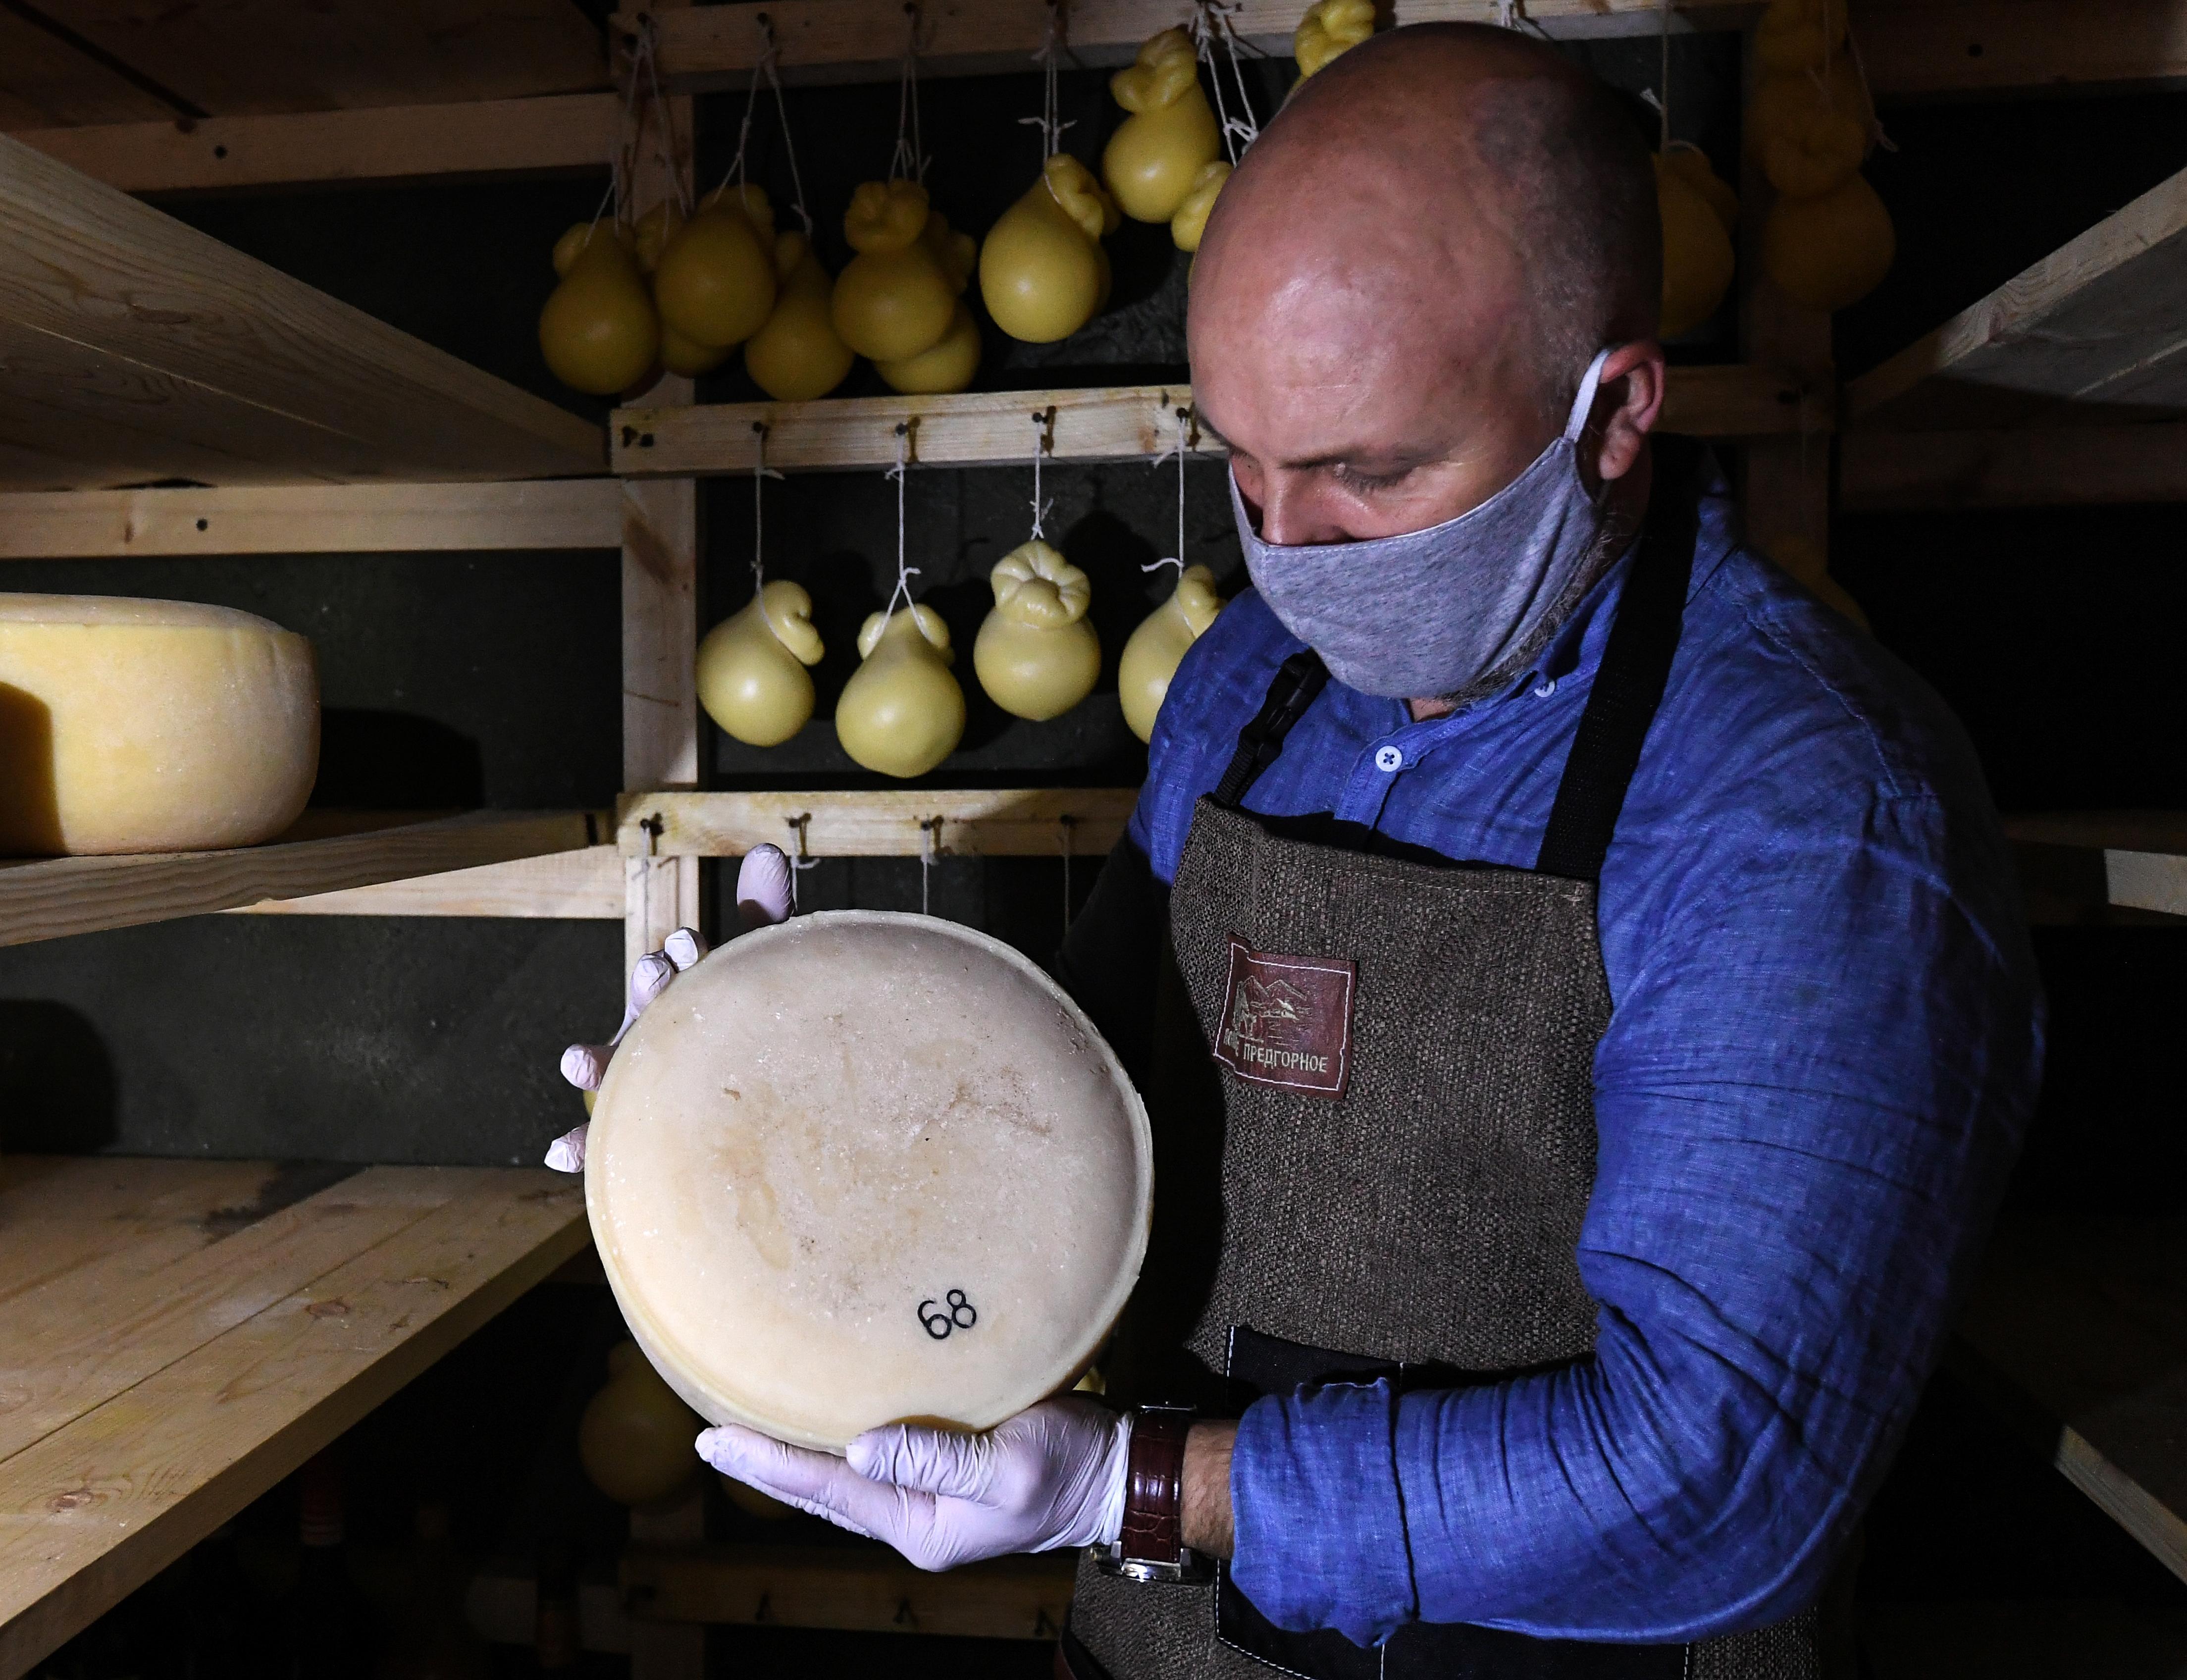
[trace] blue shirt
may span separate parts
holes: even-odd
[[[1811,1601],[1905,1428],[2032,1109],[2041,1055],[2041,1002],[2007,853],[1973,751],[1940,700],[1893,657],[1738,542],[1721,492],[1706,498],[1682,641],[1599,881],[1599,932],[1615,1010],[1594,1063],[1599,1166],[1577,1260],[1599,1312],[1596,1354],[1565,1368],[1474,1388],[1396,1394],[1384,1383],[1262,1398],[1241,1419],[1232,1471],[1237,1584],[1275,1624],[1377,1642],[1414,1618],[1594,1640],[1677,1641],[1770,1624]],[[1453,858],[1531,868],[1631,557],[1608,574],[1523,682],[1446,718],[1414,723],[1403,705],[1330,683],[1245,802],[1267,814],[1333,813]],[[1130,835],[1164,883],[1173,878],[1198,796],[1212,789],[1279,662],[1301,646],[1251,592],[1234,600],[1188,654],[1161,712]]]

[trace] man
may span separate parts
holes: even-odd
[[[859,1438],[845,1462],[724,1426],[700,1440],[717,1468],[938,1567],[1005,1551],[1089,1544],[1062,1657],[1078,1680],[1197,1676],[1802,1676],[1820,1672],[1814,1604],[1910,1413],[2030,1111],[2040,1054],[2038,994],[2001,842],[1971,751],[1942,705],[1897,662],[1737,542],[1723,488],[1704,461],[1650,442],[1666,379],[1655,332],[1661,253],[1649,159],[1611,96],[1543,45],[1506,31],[1430,25],[1360,46],[1301,87],[1225,187],[1197,261],[1189,323],[1199,411],[1226,441],[1252,582],[1187,657],[1160,717],[1138,812],[1061,958],[1061,972],[1146,1085],[1157,1132],[1158,1230],[1133,1308],[1104,1368],[1127,1402],[1189,1402],[1199,1415],[1050,1400],[982,1437],[897,1426]],[[1166,924],[1174,964],[1153,1022],[1144,1010]]]

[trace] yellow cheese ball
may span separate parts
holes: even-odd
[[[856,252],[884,254],[905,249],[925,230],[930,212],[930,197],[923,185],[908,178],[883,182],[864,182],[855,189],[843,221],[846,239]]]
[[[1302,80],[1309,77],[1346,50],[1364,42],[1375,31],[1374,0],[1318,0],[1308,8],[1294,32],[1294,52]]]
[[[764,391],[778,401],[807,401],[827,395],[849,374],[855,356],[835,331],[832,317],[833,286],[803,233],[786,231],[776,240],[777,302],[766,323],[744,346],[746,370]]]
[[[1736,231],[1740,206],[1736,190],[1716,174],[1706,155],[1689,143],[1675,143],[1660,155],[1658,167],[1673,173],[1700,194],[1717,214],[1728,235]]]
[[[692,1445],[704,1424],[657,1374],[633,1342],[624,1342],[610,1353],[610,1380],[591,1399],[582,1418],[579,1434],[580,1458],[588,1477],[608,1497],[631,1507],[654,1504],[685,1486],[702,1465]]]
[[[1194,565],[1183,570],[1172,596],[1142,621],[1126,643],[1119,663],[1118,681],[1122,711],[1128,727],[1142,741],[1150,741],[1155,722],[1178,666],[1192,643],[1210,627],[1224,604],[1216,592],[1212,573],[1206,565]]]
[[[722,364],[731,353],[732,346],[710,346],[695,344],[664,323],[661,328],[658,358],[664,371],[685,377],[695,377],[711,372]]]
[[[950,329],[959,291],[936,248],[942,242],[923,239],[930,216],[925,189],[915,182],[864,183],[857,190],[845,219],[845,234],[857,253],[834,284],[831,318],[837,334],[852,350],[876,362],[899,361],[918,355],[936,345]]]
[[[0,594],[0,853],[17,855],[155,852],[250,846],[276,836],[301,814],[316,778],[319,733],[318,698],[312,644],[265,619],[228,607],[129,598]]]
[[[1195,254],[1204,235],[1206,225],[1215,203],[1234,168],[1228,162],[1217,159],[1202,166],[1171,222],[1173,244],[1181,250]]]
[[[970,233],[952,230],[945,216],[938,210],[931,210],[920,237],[928,244],[957,294],[961,296],[978,264],[978,243]]]
[[[665,247],[653,279],[661,321],[695,345],[726,348],[739,344],[760,329],[773,308],[777,284],[770,238],[765,244],[751,220],[731,204],[716,203],[700,210]]]
[[[823,641],[811,622],[812,602],[807,590],[794,582],[768,581],[743,610],[714,627],[700,643],[696,659],[697,695],[708,715],[726,733],[747,744],[769,748],[793,738],[812,716],[815,691],[807,667],[818,662],[824,653]]]
[[[936,344],[919,354],[900,361],[875,362],[875,370],[894,391],[908,394],[942,394],[966,391],[977,375],[982,349],[978,326],[969,308],[959,301],[949,329]]]
[[[634,231],[610,221],[575,223],[559,237],[554,249],[552,261],[557,278],[565,277],[578,255],[585,249],[596,233],[617,239],[634,253],[636,248]]]
[[[998,562],[990,576],[996,604],[982,622],[975,643],[974,665],[982,688],[1005,711],[1032,721],[1047,721],[1071,709],[1090,693],[1100,669],[1099,638],[1086,615],[1092,595],[1086,574],[1043,540],[1034,539],[1020,545]]]
[[[1702,324],[1719,306],[1732,281],[1735,257],[1729,238],[1716,211],[1683,177],[1656,160],[1656,177],[1663,244],[1663,280],[1660,334],[1673,338]]]
[[[1755,163],[1766,165],[1772,143],[1788,126],[1821,114],[1841,115],[1861,125],[1864,133],[1871,132],[1874,112],[1856,67],[1845,54],[1834,57],[1828,73],[1765,74],[1757,81],[1745,115],[1743,134],[1746,154]]]
[[[1103,151],[1102,177],[1122,213],[1141,222],[1164,222],[1174,218],[1203,167],[1218,156],[1222,143],[1216,117],[1199,81],[1197,56],[1189,34],[1174,27],[1150,38],[1139,49],[1135,64],[1111,76],[1111,94],[1130,115],[1116,129]]]
[[[683,227],[685,220],[679,205],[674,199],[665,200],[641,216],[635,225],[633,253],[642,273],[649,276],[657,270],[662,252]]]
[[[618,239],[593,238],[580,250],[542,311],[538,330],[543,355],[556,378],[573,389],[596,396],[612,396],[632,385],[653,367],[660,342],[660,323],[632,256]]]
[[[1821,72],[1828,58],[1841,56],[1847,37],[1846,0],[1772,0],[1757,25],[1754,45],[1757,59],[1765,71],[1778,73]]]
[[[1764,171],[1772,186],[1786,197],[1814,197],[1832,190],[1858,170],[1868,150],[1869,131],[1852,117],[1836,111],[1810,110],[1789,114],[1779,122],[1764,153]]]
[[[1855,173],[1829,193],[1811,198],[1780,199],[1771,209],[1763,228],[1762,253],[1766,273],[1788,297],[1808,307],[1829,312],[1847,307],[1874,289],[1888,272],[1895,256],[1895,232],[1886,209],[1863,176]]]
[[[754,183],[726,182],[701,200],[700,209],[721,207],[742,215],[751,226],[764,248],[771,249],[775,233],[774,213],[768,196],[763,188]]]
[[[947,625],[933,610],[919,604],[890,614],[877,612],[869,616],[857,639],[863,663],[848,682],[837,704],[835,720],[839,739],[847,755],[863,767],[897,778],[914,778],[935,768],[953,750],[963,733],[966,711],[961,689],[948,667],[953,660]]]
[[[1046,343],[1068,337],[1094,316],[1105,298],[1107,267],[1099,242],[1110,202],[1082,165],[1066,154],[1048,159],[1042,175],[991,228],[981,249],[981,290],[990,315],[1004,333],[1024,342]]]

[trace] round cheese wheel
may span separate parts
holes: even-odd
[[[585,1179],[592,1232],[626,1322],[655,1366],[694,1408],[715,1423],[737,1421],[790,1442],[838,1452],[863,1430],[909,1419],[981,1430],[1071,1384],[1092,1361],[1135,1283],[1147,1240],[1153,1181],[1148,1118],[1113,1054],[1076,1005],[1030,960],[978,931],[926,917],[851,910],[806,915],[735,939],[677,979],[641,1016],[610,1062],[588,1135]]]
[[[0,851],[10,855],[140,853],[242,846],[268,840],[288,827],[303,809],[317,775],[319,716],[314,655],[309,641],[262,618],[227,607],[129,598],[0,594]]]

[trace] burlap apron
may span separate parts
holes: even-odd
[[[1178,1008],[1158,1021],[1153,1087],[1161,1213],[1142,1287],[1110,1362],[1112,1391],[1127,1401],[1187,1397],[1233,1415],[1256,1395],[1324,1381],[1389,1376],[1401,1386],[1453,1386],[1592,1356],[1595,1316],[1574,1252],[1594,1177],[1592,1059],[1612,1007],[1596,935],[1595,880],[1677,641],[1694,545],[1690,501],[1680,504],[1650,523],[1567,761],[1535,869],[1453,863],[1331,818],[1263,819],[1238,804],[1326,680],[1311,653],[1288,662],[1217,794],[1200,802],[1169,901]],[[1213,1589],[1138,1585],[1099,1573],[1089,1559],[1081,1566],[1064,1655],[1078,1680],[1262,1680],[1272,1668],[1315,1680],[1813,1680],[1820,1672],[1813,1612],[1763,1632],[1682,1645],[1637,1646],[1537,1639],[1467,1626],[1413,1623],[1372,1649],[1326,1630],[1299,1636],[1273,1627],[1225,1577]]]

